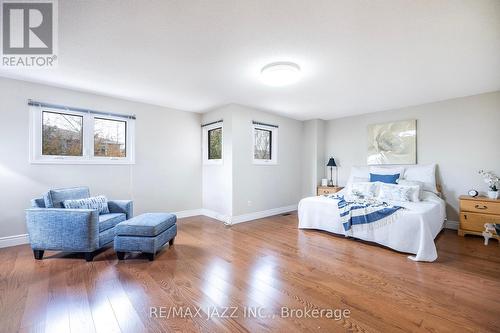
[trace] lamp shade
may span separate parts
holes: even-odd
[[[337,166],[333,157],[329,159],[327,166],[332,167]]]

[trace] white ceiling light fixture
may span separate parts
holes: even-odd
[[[290,62],[275,62],[267,65],[263,67],[261,71],[262,81],[266,84],[272,86],[282,86],[289,85],[295,83],[299,80],[300,76],[300,68],[297,64]]]

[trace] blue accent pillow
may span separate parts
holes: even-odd
[[[388,175],[374,174],[370,173],[370,182],[381,182],[391,184],[397,184],[397,180],[398,180],[400,176],[399,172],[398,174]]]

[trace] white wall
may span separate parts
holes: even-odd
[[[297,204],[301,197],[301,159],[300,152],[301,148],[302,122],[255,109],[238,105],[229,105],[233,116],[232,125],[233,167],[233,215],[240,215],[293,205]],[[252,121],[278,125],[278,161],[276,165],[262,165],[252,164],[253,140]]]
[[[29,207],[31,198],[38,197],[51,188],[85,185],[90,187],[92,194],[103,194],[111,198],[133,199],[136,213],[148,211],[177,211],[201,208],[201,192],[200,115],[161,107],[127,101],[26,82],[0,78],[0,194],[0,237],[22,234],[26,233],[24,214],[24,209]],[[27,102],[29,98],[41,101],[119,113],[136,114],[136,165],[37,165],[29,163],[29,115]]]
[[[417,159],[419,164],[438,163],[438,179],[443,187],[445,199],[448,205],[447,209],[448,219],[458,221],[458,196],[466,193],[473,188],[484,192],[488,189],[477,172],[480,169],[491,170],[500,175],[500,92],[478,95],[400,109],[332,120],[327,122],[326,143],[326,156],[333,155],[339,166],[339,174],[340,184],[345,184],[350,171],[350,167],[354,165],[366,165],[367,145],[367,128],[368,124],[409,119],[417,119]]]
[[[317,186],[325,176],[325,166],[327,162],[327,159],[325,155],[325,121],[323,120],[314,119],[314,120],[303,121],[302,142],[302,176],[302,197],[315,196]]]
[[[222,164],[203,164],[202,169],[202,196],[203,208],[219,214],[218,218],[224,220],[229,219],[233,214],[232,199],[233,186],[232,175],[232,118],[230,108],[224,107],[219,109],[208,112],[202,115],[202,123],[205,124],[220,120],[223,120],[223,159]]]
[[[224,147],[224,159],[222,165],[203,165],[203,208],[210,210],[228,219],[237,216],[290,206],[297,204],[301,196],[301,151],[302,122],[295,120],[289,119],[251,108],[232,104],[202,115],[203,123],[224,119],[223,141]],[[278,125],[278,165],[257,165],[252,162],[253,145],[252,130],[252,120]]]
[[[317,123],[316,128],[317,145],[316,160],[316,184],[314,185],[319,185],[321,183],[321,179],[325,177],[325,170],[328,159],[328,156],[325,155],[326,133],[326,121],[322,120],[316,120]],[[314,195],[316,195],[316,186],[315,186],[314,190]]]

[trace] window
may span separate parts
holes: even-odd
[[[208,159],[211,160],[220,160],[222,157],[222,127],[217,127],[219,128],[215,128],[208,130]]]
[[[43,111],[42,116],[42,155],[83,156],[83,117],[75,115],[53,112]]]
[[[81,112],[31,106],[30,157],[32,163],[55,163],[78,164],[129,164],[134,163],[134,120],[115,116],[103,116],[87,112]]]
[[[105,157],[119,157],[123,158],[126,157],[126,122],[124,121],[99,118],[94,118],[94,156]]]
[[[223,158],[223,126],[221,121],[211,124],[202,126],[203,136],[203,164],[222,164]]]
[[[277,140],[278,128],[274,126],[262,125],[263,124],[254,123],[253,128],[253,164],[277,164]]]
[[[254,159],[271,160],[272,154],[272,132],[273,131],[259,128],[255,128],[254,133],[254,138],[255,142],[254,149]]]

